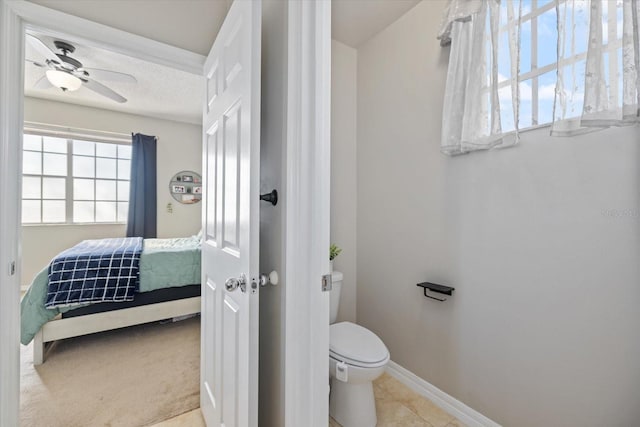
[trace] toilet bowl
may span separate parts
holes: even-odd
[[[377,422],[374,396],[372,382],[384,372],[390,356],[385,344],[373,333],[365,328],[350,322],[341,322],[330,326],[330,374],[331,380],[330,405],[330,415],[340,424],[344,427],[375,427]]]
[[[374,393],[372,382],[383,373],[390,358],[389,352],[380,338],[366,328],[350,322],[333,323],[337,316],[337,307],[342,283],[342,273],[334,272],[332,279],[333,288],[330,295],[331,306],[330,346],[329,357],[330,379],[330,399],[329,403],[330,415],[340,424],[344,427],[375,427],[377,422]]]

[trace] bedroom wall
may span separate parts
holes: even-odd
[[[458,399],[504,426],[632,426],[640,420],[640,371],[636,365],[640,359],[640,285],[640,129],[636,127],[612,129],[572,138],[550,138],[547,128],[524,133],[519,147],[450,158],[439,153],[442,101],[449,53],[435,39],[445,1],[424,1],[358,49],[357,241],[358,245],[357,321],[380,336],[388,347],[393,360]],[[424,298],[415,284],[426,279],[456,287],[453,297],[442,303]]]
[[[200,126],[128,114],[27,97],[25,97],[25,121],[129,134],[135,132],[158,136],[157,156],[158,238],[194,235],[201,227],[201,205],[184,205],[177,202],[170,195],[168,187],[172,175],[182,170],[192,170],[201,173],[201,130]],[[125,225],[101,224],[99,225],[62,225],[46,226],[28,225],[22,227],[23,238],[22,245],[23,262],[22,269],[22,285],[27,286],[35,275],[59,252],[84,239],[125,236]],[[172,203],[174,213],[169,213],[166,208],[168,203]]]
[[[331,122],[331,242],[336,244],[343,250],[334,262],[334,269],[343,273],[344,278],[337,321],[355,321],[356,317],[356,196],[357,192],[356,179],[356,92],[357,50],[333,39],[332,43]]]

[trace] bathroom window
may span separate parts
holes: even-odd
[[[587,51],[589,39],[589,12],[590,3],[586,1],[570,2],[560,1],[558,5],[562,18],[558,21],[556,2],[552,0],[523,0],[522,5],[522,18],[520,28],[519,72],[518,76],[520,97],[519,108],[519,129],[524,129],[552,123],[557,79],[561,78],[559,89],[567,89],[568,95],[563,101],[566,111],[561,118],[566,119],[580,116],[583,111],[584,89],[575,92],[574,88],[584,88]],[[604,71],[606,79],[611,86],[609,95],[611,105],[620,105],[622,101],[622,45],[623,23],[622,0],[602,1],[602,18],[604,50]],[[501,104],[511,102],[509,82],[505,76],[509,76],[509,63],[503,60],[498,66],[501,81],[498,86]],[[561,58],[558,62],[558,23],[572,29],[561,44]],[[499,33],[501,49],[508,49],[508,25],[504,25]],[[504,131],[513,130],[513,120],[505,115],[510,111],[505,109],[502,123],[508,125],[511,120],[511,129],[505,128]],[[501,3],[501,13],[506,13],[506,2]],[[608,76],[619,76],[612,79]]]
[[[523,0],[470,2],[459,0],[446,9],[439,37],[442,45],[451,44],[448,75],[443,108],[441,152],[451,155],[514,145],[518,142],[520,130],[551,124],[551,136],[572,136],[612,126],[637,124],[640,116],[640,88],[637,81],[638,65],[637,38],[639,8],[635,2],[619,0]]]

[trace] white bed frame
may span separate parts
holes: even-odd
[[[104,312],[67,318],[56,318],[46,323],[34,337],[33,350],[33,365],[41,365],[44,361],[48,343],[62,339],[74,337],[136,325],[200,313],[201,309],[201,297],[194,297]]]

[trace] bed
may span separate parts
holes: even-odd
[[[120,302],[105,302],[46,308],[47,294],[49,279],[49,266],[45,267],[35,278],[22,299],[21,306],[21,343],[27,345],[34,340],[34,364],[43,364],[48,344],[57,340],[151,322],[196,314],[200,312],[200,285],[201,277],[200,254],[201,238],[199,234],[191,237],[166,239],[144,239],[139,260],[139,286],[132,301]]]

